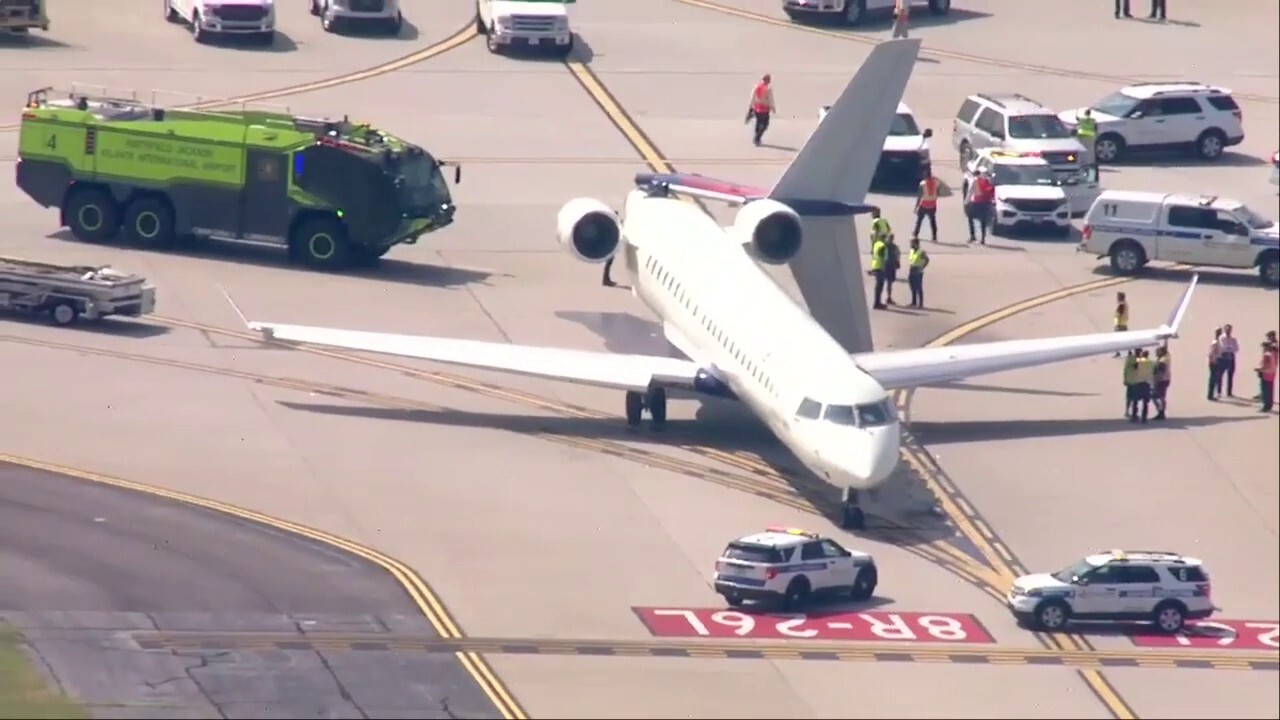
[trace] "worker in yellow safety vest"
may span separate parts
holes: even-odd
[[[1125,357],[1123,368],[1123,381],[1125,388],[1125,417],[1131,417],[1136,407],[1136,391],[1138,354],[1136,350],[1130,350]]]
[[[932,242],[937,242],[937,227],[936,214],[939,191],[939,182],[930,169],[926,171],[926,177],[919,183],[917,199],[915,204],[916,218],[912,235],[912,239],[918,239],[923,221],[926,217],[929,222]]]
[[[1125,292],[1116,292],[1116,306],[1113,318],[1114,332],[1124,332],[1128,331],[1129,325],[1129,308]],[[1113,357],[1119,357],[1120,354],[1118,350]]]
[[[921,249],[919,239],[915,238],[910,241],[908,282],[911,293],[910,307],[923,308],[924,297],[923,282],[924,271],[930,260],[927,252]]]
[[[1136,360],[1133,373],[1134,385],[1134,394],[1131,407],[1132,411],[1129,416],[1130,422],[1136,423],[1140,422],[1144,424],[1148,422],[1154,378],[1155,364],[1145,349],[1135,350]]]
[[[1082,166],[1097,166],[1097,160],[1095,152],[1097,133],[1097,121],[1092,115],[1091,109],[1087,108],[1077,117],[1077,127],[1076,134],[1079,141],[1085,149],[1085,154],[1081,161]]]
[[[891,231],[888,221],[882,217],[879,208],[873,208],[871,212],[872,218],[871,233],[872,237],[870,274],[875,278],[874,300],[873,309],[881,309],[885,308],[882,298],[885,290],[886,282],[885,268],[889,253],[888,240]]]

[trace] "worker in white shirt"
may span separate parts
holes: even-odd
[[[1240,350],[1238,341],[1233,335],[1233,327],[1230,323],[1223,326],[1223,335],[1218,339],[1219,350],[1220,376],[1225,386],[1226,395],[1234,398],[1234,379],[1236,368],[1236,358]]]
[[[1222,328],[1215,328],[1213,338],[1209,345],[1207,354],[1208,376],[1207,399],[1215,402],[1222,393],[1222,381],[1220,355],[1221,351],[1220,341],[1222,334]]]

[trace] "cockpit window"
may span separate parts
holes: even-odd
[[[823,417],[824,421],[830,422],[841,425],[854,426],[858,425],[854,407],[845,405],[828,405],[825,409]]]
[[[798,417],[806,419],[817,419],[821,416],[822,404],[810,398],[806,398],[801,402],[796,414]]]
[[[889,400],[885,400],[876,403],[866,404],[857,406],[858,425],[862,427],[871,427],[888,425],[893,423],[895,418],[895,412]]]

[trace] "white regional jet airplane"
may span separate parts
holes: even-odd
[[[618,255],[632,279],[632,292],[662,320],[666,336],[688,359],[610,353],[245,321],[268,340],[313,344],[401,356],[624,390],[627,424],[637,426],[646,410],[656,426],[665,421],[669,388],[743,401],[810,470],[846,492],[842,525],[859,530],[865,522],[856,491],[877,486],[889,477],[899,458],[900,428],[887,391],[1153,345],[1175,336],[1195,284],[1188,289],[1166,324],[1158,329],[851,355],[759,267],[786,263],[808,242],[856,243],[852,218],[865,208],[843,198],[842,177],[871,174],[866,162],[874,165],[918,52],[919,40],[882,43],[874,51],[774,188],[766,193],[693,175],[641,175],[626,199],[623,220],[601,201],[582,197],[568,201],[558,213],[558,241],[578,259],[596,264]],[[683,194],[741,204],[732,227],[725,229],[695,204],[681,200]]]

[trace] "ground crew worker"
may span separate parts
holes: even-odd
[[[939,182],[929,167],[926,171],[926,176],[919,184],[915,210],[916,218],[912,236],[913,240],[919,239],[923,219],[928,218],[931,235],[931,241],[937,243],[937,226],[936,215],[939,187]]]
[[[1136,353],[1136,362],[1133,376],[1134,380],[1134,395],[1133,412],[1130,416],[1130,422],[1136,423],[1140,422],[1144,424],[1148,422],[1154,375],[1154,364],[1145,349],[1138,349]]]
[[[885,287],[885,280],[884,267],[889,253],[887,242],[890,235],[888,222],[881,217],[879,209],[875,207],[872,211],[872,240],[870,273],[875,279],[873,309],[883,309],[885,306],[882,300]]]
[[[908,261],[909,267],[908,281],[911,294],[910,307],[923,308],[924,298],[923,282],[924,271],[930,260],[928,254],[920,248],[920,239],[914,237],[910,243],[910,249]]]
[[[776,112],[771,85],[771,75],[765,74],[762,79],[753,89],[748,111],[746,117],[746,122],[755,121],[754,129],[753,144],[757,146],[761,146],[763,135],[769,126],[771,114]]]
[[[1122,15],[1127,18],[1132,18],[1132,15],[1130,11],[1130,0],[1115,0],[1115,17],[1119,19]]]
[[[1125,389],[1125,418],[1132,418],[1136,411],[1136,371],[1138,356],[1136,350],[1129,350],[1125,358],[1122,371],[1123,382]]]
[[[1259,378],[1260,396],[1261,403],[1260,412],[1268,413],[1272,411],[1274,404],[1275,384],[1277,369],[1280,364],[1280,349],[1275,342],[1264,342],[1262,346],[1263,354],[1257,373]]]
[[[1129,325],[1129,309],[1125,292],[1116,292],[1116,306],[1113,317],[1114,332],[1123,332],[1128,331]],[[1120,354],[1118,350],[1113,357],[1119,357]]]
[[[1092,109],[1085,108],[1081,114],[1077,116],[1077,129],[1076,136],[1085,149],[1085,157],[1081,158],[1081,166],[1098,166],[1095,152],[1097,132],[1097,121],[1092,115]]]
[[[1155,420],[1166,420],[1167,392],[1171,382],[1171,356],[1167,345],[1163,345],[1157,348],[1154,367],[1152,400],[1156,410]]]
[[[1234,378],[1236,370],[1236,357],[1239,352],[1239,342],[1233,335],[1233,327],[1230,323],[1222,327],[1222,335],[1218,338],[1219,348],[1220,382],[1224,384],[1227,397],[1234,397]]]
[[[1277,341],[1277,331],[1272,330],[1265,333],[1263,345],[1271,344],[1274,345],[1280,345]],[[1261,400],[1262,395],[1259,393],[1251,398],[1252,401],[1257,401]]]
[[[1148,19],[1158,19],[1162,21],[1166,20],[1166,0],[1151,0]]]
[[[985,244],[993,207],[995,191],[994,186],[989,177],[989,171],[983,168],[975,179],[968,185],[966,192],[966,214],[968,222],[969,242],[974,244],[978,239],[978,233],[975,232],[974,223],[977,222],[980,230],[981,244]]]
[[[1215,328],[1213,339],[1210,344],[1207,355],[1208,367],[1208,379],[1207,400],[1216,401],[1221,394],[1222,388],[1220,355],[1221,347],[1219,342],[1222,335],[1222,328]]]
[[[897,273],[901,266],[900,248],[896,243],[895,237],[891,232],[886,242],[886,255],[884,260],[882,274],[883,274],[886,294],[885,301],[886,305],[895,305],[892,295],[893,286],[897,278]]]
[[[908,28],[910,9],[910,0],[895,0],[894,11],[894,20],[892,36],[893,39],[904,38],[909,38]]]

